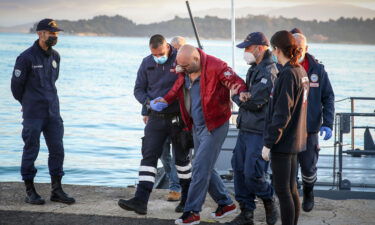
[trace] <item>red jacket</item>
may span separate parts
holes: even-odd
[[[223,84],[228,81],[230,85],[236,84],[240,84],[239,93],[247,90],[246,85],[242,79],[234,73],[232,69],[223,61],[213,56],[208,55],[198,48],[199,54],[200,52],[201,67],[200,86],[202,109],[206,125],[209,131],[211,131],[219,127],[229,120],[231,113],[230,90]],[[173,103],[177,98],[179,101],[181,114],[183,119],[189,130],[191,130],[193,122],[185,106],[184,97],[184,93],[185,73],[179,73],[173,87],[163,98],[170,104]]]

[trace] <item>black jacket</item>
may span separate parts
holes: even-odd
[[[297,153],[306,150],[307,130],[306,124],[309,82],[307,75],[303,67],[301,66],[294,67],[288,62],[280,72],[272,93],[266,117],[266,124],[264,138],[265,147],[271,148],[272,153],[278,152],[285,153]]]
[[[154,60],[152,54],[144,58],[140,66],[138,71],[134,89],[134,95],[137,100],[143,105],[147,105],[149,101],[161,96],[164,96],[172,87],[174,83],[178,76],[174,71],[176,65],[175,61],[177,53],[176,49],[171,46],[170,47],[171,50],[167,61],[163,64],[157,64]],[[179,105],[177,101],[176,101],[161,112],[162,113],[174,113],[179,112]],[[142,115],[146,115],[148,114],[147,110],[142,109]]]
[[[239,99],[239,95],[234,95],[232,99],[239,107],[239,113],[237,119],[237,128],[243,131],[252,132],[260,134],[263,134],[265,125],[264,121],[270,94],[274,84],[278,71],[275,64],[272,60],[272,55],[270,51],[266,51],[264,55],[263,59],[258,65],[254,64],[250,67],[247,73],[246,78],[246,84],[251,95],[251,99],[246,102],[241,102]]]
[[[16,61],[11,81],[11,90],[14,98],[20,102],[22,106],[23,118],[32,119],[41,119],[49,117],[60,117],[59,101],[55,84],[59,76],[59,71],[60,57],[57,51],[56,51],[51,48],[47,51],[45,51],[39,46],[38,39],[32,46],[19,55]]]
[[[309,62],[309,70],[307,71],[310,82],[310,87],[308,101],[307,124],[307,129],[309,133],[317,133],[322,125],[328,127],[332,129],[334,120],[334,93],[330,81],[326,72],[323,65],[316,60],[312,55],[306,53],[306,57]]]

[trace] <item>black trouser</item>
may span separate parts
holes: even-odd
[[[282,225],[297,225],[300,209],[300,205],[299,198],[296,181],[297,155],[296,154],[271,153],[271,166],[273,174],[273,182],[275,191],[279,199],[281,215]]]
[[[34,163],[37,158],[39,152],[40,146],[40,136],[42,132],[45,138],[49,153],[48,158],[48,162],[49,172],[51,176],[63,176],[64,174],[63,168],[64,154],[63,140],[64,130],[63,122],[61,117],[52,117],[54,118],[36,119],[24,119],[22,124],[23,124],[22,136],[24,143],[23,153],[22,156],[21,170],[22,180],[33,180],[37,172]]]
[[[141,165],[139,171],[139,183],[135,195],[138,199],[147,203],[155,181],[155,177],[157,170],[157,163],[163,151],[163,145],[167,138],[171,135],[172,144],[176,154],[176,166],[178,175],[181,173],[186,175],[182,177],[179,176],[182,188],[187,187],[186,183],[190,183],[191,173],[191,168],[189,156],[189,148],[184,145],[184,141],[181,141],[178,137],[182,128],[181,121],[179,117],[171,115],[150,115],[144,131],[144,136],[142,139],[142,156]],[[183,171],[179,172],[182,168]]]
[[[307,147],[306,151],[300,152],[298,155],[298,160],[301,167],[303,185],[306,187],[313,187],[317,179],[317,165],[319,154],[319,150],[320,150],[319,146],[318,133],[309,133],[307,139]],[[297,168],[297,174],[298,172],[298,166]]]

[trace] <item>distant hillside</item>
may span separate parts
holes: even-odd
[[[31,25],[32,27],[33,25],[33,23],[29,23],[27,24],[20,25],[9,27],[0,27],[0,32],[15,33],[29,33]]]
[[[310,41],[316,42],[339,43],[352,43],[375,44],[375,19],[340,18],[337,20],[330,20],[325,22],[311,21],[305,21],[297,19],[289,19],[281,17],[277,18],[272,18],[265,16],[250,16],[243,18],[236,19],[236,37],[242,39],[249,33],[255,31],[263,31],[269,38],[274,33],[279,30],[285,29],[289,30],[295,27],[301,28]],[[68,20],[57,21],[60,27],[64,29],[66,33],[80,35],[127,36],[150,36],[157,33],[163,34],[168,37],[177,35],[193,37],[193,30],[189,19],[185,18],[176,17],[172,20],[164,22],[148,24],[136,24],[132,21],[121,16],[107,17],[109,16],[98,16],[89,20],[67,21]],[[207,16],[203,18],[195,18],[199,33],[202,38],[215,39],[226,39],[230,38],[230,20],[216,17]],[[29,31],[34,32],[36,25]]]
[[[344,15],[347,18],[354,18],[352,17],[360,18],[369,19],[375,18],[375,10],[348,4],[330,3],[320,3],[318,4],[306,4],[302,5],[279,8],[280,7],[265,7],[261,8],[257,7],[247,7],[237,8],[235,13],[237,18],[245,17],[248,15],[265,15],[271,17],[277,17],[281,16],[287,18],[297,18],[303,20],[310,20],[327,21],[330,19],[338,19]],[[227,8],[213,8],[206,10],[198,11],[193,15],[198,17],[211,16],[216,16],[220,18],[230,18],[231,14],[231,10]]]

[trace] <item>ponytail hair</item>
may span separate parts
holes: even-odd
[[[290,59],[289,63],[293,66],[297,66],[299,65],[298,61],[299,59],[302,55],[302,49],[298,47],[295,39],[292,34],[288,31],[284,30],[276,32],[272,37],[271,40],[271,44],[273,48],[279,48],[283,53],[285,57]]]

